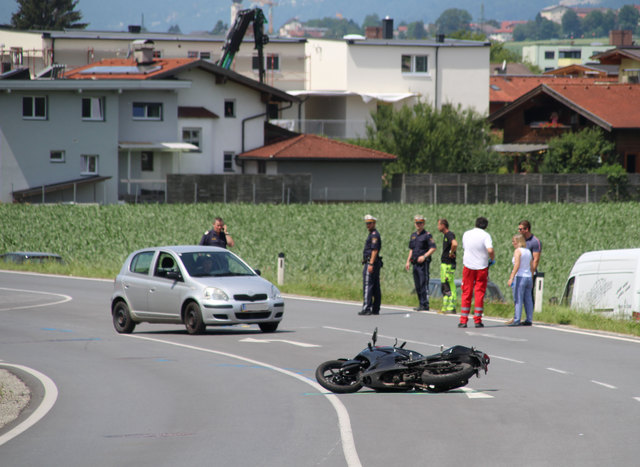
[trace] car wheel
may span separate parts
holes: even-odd
[[[136,325],[136,324],[131,317],[128,305],[123,301],[119,300],[114,306],[112,311],[114,328],[119,333],[127,334],[132,333]]]
[[[193,335],[200,334],[204,333],[206,327],[203,320],[200,308],[198,304],[194,302],[190,302],[187,306],[185,312],[184,322],[188,333]]]
[[[279,322],[271,322],[267,323],[260,323],[259,326],[261,331],[267,333],[276,331],[279,324]]]

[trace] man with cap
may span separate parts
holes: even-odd
[[[420,215],[415,215],[414,220],[416,231],[411,234],[409,245],[409,253],[405,267],[408,272],[411,264],[413,264],[413,275],[415,288],[419,302],[419,306],[413,310],[418,311],[429,311],[429,269],[431,257],[436,250],[436,246],[432,236],[429,232],[424,229],[425,221],[424,216]]]
[[[381,303],[380,272],[382,265],[382,259],[380,255],[381,245],[381,239],[380,235],[376,229],[376,218],[370,215],[365,215],[364,220],[369,233],[365,243],[363,254],[363,305],[359,315],[379,315]]]

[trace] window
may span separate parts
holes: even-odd
[[[51,163],[64,163],[65,161],[65,151],[61,150],[53,150],[51,151],[50,152],[50,157],[49,159]]]
[[[265,63],[265,70],[280,71],[279,60],[279,55],[275,54],[270,54],[264,57]],[[255,72],[259,70],[259,58],[257,54],[252,57],[252,68]]]
[[[260,161],[257,161],[258,171],[259,174],[266,174],[266,170],[267,166],[266,165],[266,161],[262,160],[258,160]]]
[[[154,159],[154,155],[152,151],[142,151],[141,154],[141,171],[152,171],[154,170],[153,165]]]
[[[148,275],[154,254],[154,252],[142,252],[135,256],[132,260],[130,266],[130,271],[135,273]]]
[[[196,51],[188,51],[187,54],[188,58],[197,58],[198,56],[198,52]]]
[[[272,103],[268,103],[267,106],[267,118],[273,120],[278,119],[279,117],[279,109],[278,104]]]
[[[162,58],[162,51],[157,49],[154,49],[153,52],[153,58],[156,59]]]
[[[581,57],[581,50],[567,50],[565,51],[559,51],[559,58],[561,59],[565,58],[566,59],[580,59]]]
[[[133,120],[162,120],[162,103],[147,103],[133,102]]]
[[[544,54],[544,58],[547,59],[555,59],[555,51],[545,51]]]
[[[98,175],[98,155],[81,155],[81,175]]]
[[[229,99],[224,101],[224,115],[226,118],[235,117],[235,100],[231,100]]]
[[[224,172],[234,172],[233,161],[234,153],[232,152],[225,152],[224,155]]]
[[[196,152],[201,152],[201,128],[183,128],[182,133],[182,138],[183,142],[189,143],[194,145],[198,147],[198,151]]]
[[[211,52],[200,52],[200,59],[207,60],[211,59]]]
[[[41,96],[37,97],[33,96],[24,96],[23,99],[23,118],[28,119],[39,119],[43,120],[47,118],[47,101],[46,97]]]
[[[85,120],[100,121],[104,121],[104,98],[100,97],[92,97],[88,98],[82,98],[82,119]]]
[[[401,69],[402,73],[413,73],[428,74],[428,55],[402,55],[401,60]]]

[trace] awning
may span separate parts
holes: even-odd
[[[543,151],[547,150],[549,146],[546,144],[499,144],[491,146],[491,149],[497,152],[504,153],[531,153],[536,152]]]
[[[165,152],[181,152],[196,151],[200,148],[192,144],[183,142],[159,142],[155,143],[149,142],[119,142],[118,145],[119,149],[123,149],[136,151],[151,150],[157,150]]]
[[[39,186],[26,189],[13,191],[13,196],[14,200],[19,202],[28,197],[60,191],[72,188],[76,186],[88,184],[93,184],[107,180],[111,178],[110,176],[91,176],[82,178]]]
[[[339,97],[358,96],[362,98],[365,103],[369,103],[370,101],[375,100],[391,103],[418,96],[418,93],[366,93],[347,91],[321,91],[299,90],[294,90],[292,91],[286,91],[290,94],[297,97],[300,96],[306,96],[311,97],[315,96],[324,97]]]

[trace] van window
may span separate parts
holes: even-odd
[[[573,293],[573,289],[575,280],[575,277],[571,277],[567,283],[561,302],[562,305],[570,307]]]

